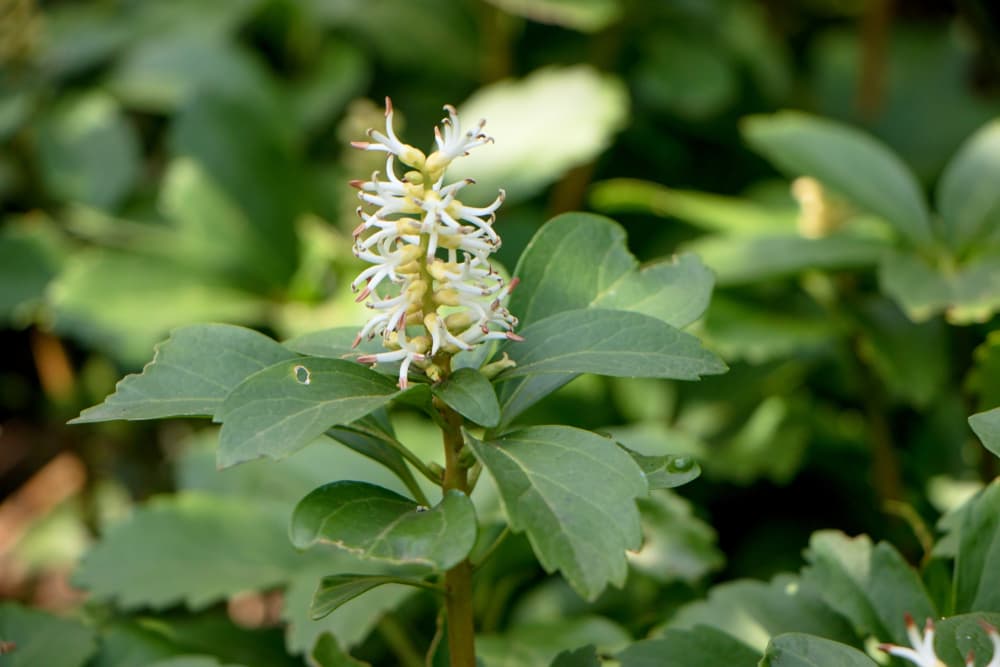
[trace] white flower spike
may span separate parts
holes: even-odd
[[[354,254],[371,265],[359,274],[351,286],[374,312],[355,340],[355,346],[363,339],[381,336],[386,352],[358,357],[360,363],[400,363],[398,386],[407,388],[411,367],[419,369],[434,382],[450,371],[450,356],[490,339],[522,340],[514,331],[518,321],[503,305],[503,300],[517,284],[514,280],[507,286],[489,263],[489,257],[500,245],[500,238],[492,227],[505,193],[501,190],[493,202],[483,207],[467,206],[456,197],[460,189],[473,182],[471,178],[444,185],[444,174],[450,162],[493,140],[482,132],[485,120],[463,133],[456,110],[448,104],[441,129],[435,128],[436,151],[427,156],[422,151],[402,142],[394,133],[392,100],[386,98],[386,132],[369,130],[370,142],[352,142],[360,150],[387,152],[384,181],[378,171],[367,181],[351,181],[364,205],[357,210],[362,222],[354,231]],[[397,161],[412,168],[400,177],[395,170]]]

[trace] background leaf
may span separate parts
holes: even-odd
[[[845,667],[874,667],[877,663],[857,649],[820,637],[794,633],[778,636],[773,639],[760,663],[761,667],[823,667],[833,665]]]
[[[946,168],[938,183],[937,202],[948,238],[953,248],[962,251],[978,238],[994,229],[1000,221],[1000,193],[988,184],[1000,177],[1000,121],[994,121],[986,125],[965,141]]]
[[[26,608],[7,602],[0,606],[0,642],[9,642],[15,645],[9,652],[5,651],[0,659],[5,667],[83,667],[96,650],[94,632],[77,621],[57,617],[41,611]]]
[[[658,638],[636,642],[623,652],[616,656],[622,667],[658,667],[662,665],[676,664],[688,667],[716,667],[723,664],[729,667],[756,667],[761,654],[727,634],[709,626],[697,626],[689,630],[668,630]]]
[[[750,145],[790,176],[811,176],[841,195],[858,207],[879,216],[891,224],[900,235],[918,247],[930,246],[934,241],[927,208],[919,187],[912,174],[900,160],[877,140],[844,124],[797,112],[787,111],[769,116],[754,116],[744,120],[743,133]]]

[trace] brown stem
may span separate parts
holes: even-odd
[[[451,667],[476,667],[474,640],[475,635],[472,590],[472,565],[467,558],[446,572],[445,578],[448,642]],[[436,397],[434,403],[442,418],[445,455],[445,472],[443,482],[443,491],[457,490],[467,494],[469,491],[467,469],[460,458],[464,444],[461,428],[462,417]]]
[[[865,120],[872,120],[882,106],[885,89],[886,51],[892,19],[892,0],[871,0],[862,20],[862,40],[861,71],[857,96],[857,106]]]

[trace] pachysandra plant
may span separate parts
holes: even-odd
[[[208,415],[221,425],[216,461],[221,468],[262,457],[281,459],[319,439],[349,447],[393,472],[407,495],[363,480],[335,480],[314,490],[299,502],[291,517],[290,538],[299,549],[348,551],[365,572],[332,570],[319,584],[311,610],[317,619],[382,584],[402,584],[433,591],[442,599],[450,664],[463,667],[475,666],[474,574],[509,533],[524,533],[545,571],[559,571],[580,596],[591,601],[610,584],[622,586],[628,571],[626,552],[642,546],[638,500],[653,490],[678,486],[698,476],[698,467],[687,457],[637,455],[606,436],[564,425],[517,426],[519,414],[582,373],[692,380],[727,368],[694,337],[679,330],[702,315],[712,288],[712,276],[693,255],[642,267],[626,249],[623,230],[611,220],[588,214],[564,214],[543,225],[524,252],[509,283],[490,260],[501,241],[493,223],[504,194],[480,208],[458,198],[469,181],[447,182],[449,163],[491,142],[481,122],[465,131],[452,107],[435,135],[436,149],[428,154],[401,141],[394,132],[392,105],[386,100],[386,126],[356,147],[386,153],[385,171],[353,183],[363,203],[354,237],[354,253],[368,264],[351,285],[373,313],[362,329],[332,329],[279,343],[251,330],[217,323],[176,329],[141,374],[126,377],[102,404],[84,411],[76,422]],[[390,409],[397,403],[422,412],[442,431],[442,456],[426,462],[395,435]],[[485,469],[495,482],[506,523],[483,531],[471,496]],[[85,563],[79,581],[94,581]]]

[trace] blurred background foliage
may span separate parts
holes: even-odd
[[[183,422],[65,427],[64,422],[111,391],[118,376],[140,369],[172,327],[204,320],[250,325],[281,339],[364,319],[347,286],[358,268],[349,248],[356,200],[346,181],[380,168],[380,159],[347,146],[382,121],[382,98],[391,95],[408,128],[429,128],[451,101],[469,121],[483,116],[496,143],[455,166],[479,181],[471,198],[488,202],[500,186],[510,195],[499,216],[500,261],[511,268],[533,232],[556,212],[584,209],[611,215],[627,226],[631,251],[642,261],[693,250],[717,276],[708,314],[692,328],[732,366],[729,374],[694,384],[581,377],[524,417],[602,429],[637,451],[694,455],[705,475],[680,491],[643,501],[648,545],[635,556],[629,584],[589,605],[538,569],[524,540],[510,539],[484,572],[478,609],[487,664],[544,664],[576,636],[613,648],[664,624],[715,583],[798,570],[811,532],[825,527],[891,539],[913,563],[925,557],[928,527],[995,475],[995,459],[977,445],[966,416],[1000,404],[1000,339],[991,335],[998,272],[987,261],[972,296],[955,287],[941,298],[942,264],[915,266],[890,228],[803,180],[792,189],[773,146],[774,116],[745,117],[793,108],[853,125],[886,143],[930,195],[963,142],[1000,113],[1000,12],[987,0],[889,2],[885,0],[110,0],[72,1],[1,0],[0,5],[0,409],[0,595],[61,613],[85,603],[68,576],[90,549],[80,578],[94,593],[85,608],[103,627],[99,651],[81,637],[79,649],[102,665],[146,664],[185,652],[243,664],[299,664],[323,631],[378,665],[424,647],[435,627],[428,600],[386,587],[318,624],[294,609],[326,566],[285,547],[283,523],[293,501],[335,469],[338,475],[397,484],[342,447],[312,447],[274,471],[249,464],[217,476],[212,469],[213,434]],[[438,455],[433,430],[405,413],[395,420],[400,437],[430,460]],[[174,588],[128,600],[128,578],[174,581]],[[116,549],[137,555],[135,571],[107,568],[102,554]],[[172,553],[148,531],[187,536],[191,544]],[[245,530],[218,530],[208,505]],[[499,662],[512,645],[524,648],[515,662]],[[418,147],[431,143],[429,134],[404,133]],[[97,542],[111,526],[117,541]]]

